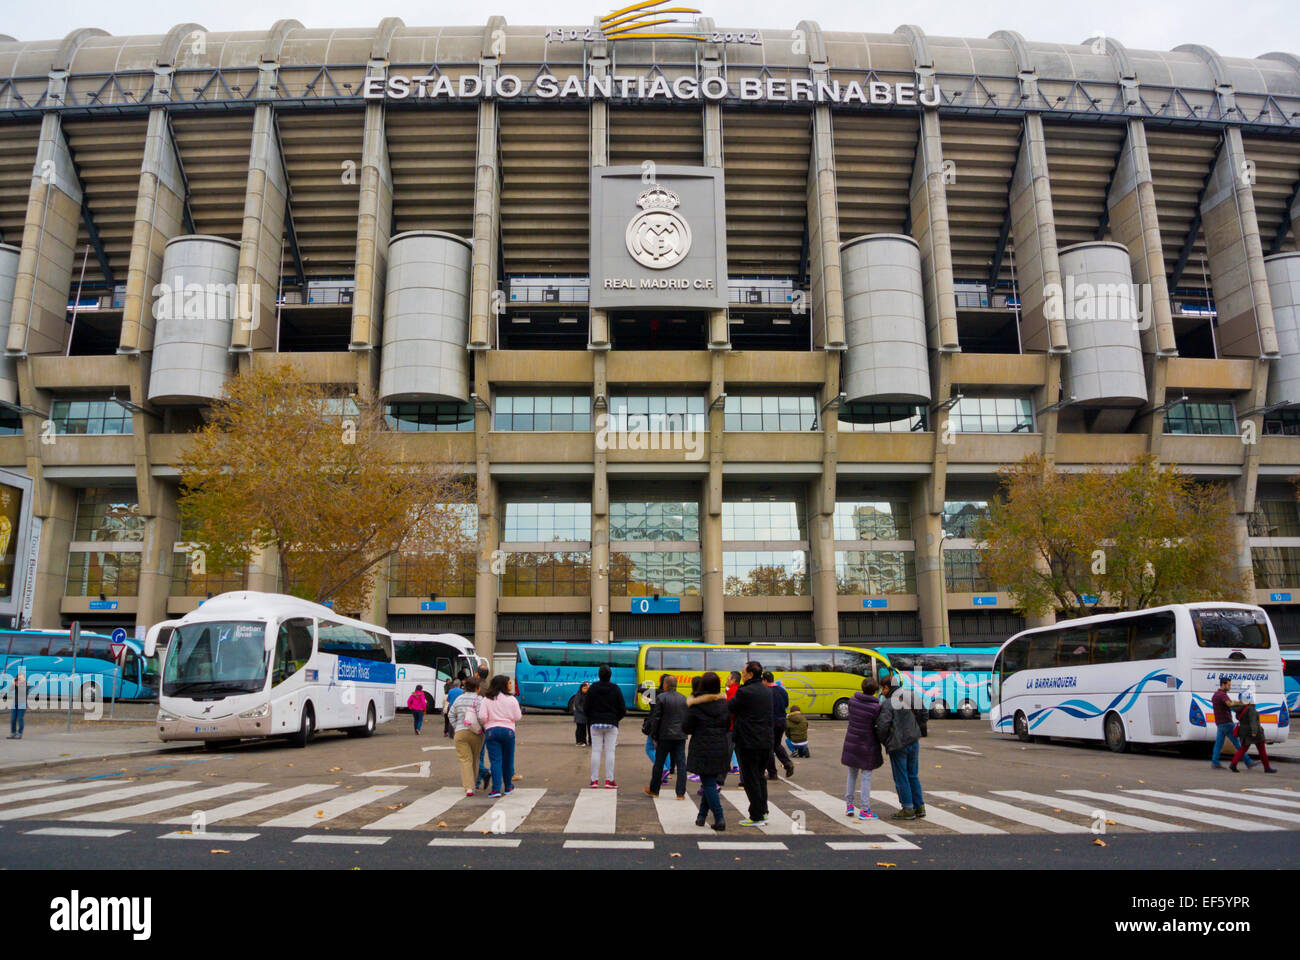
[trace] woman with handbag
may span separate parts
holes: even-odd
[[[478,759],[484,740],[484,732],[478,709],[481,698],[479,694],[479,681],[477,677],[470,677],[463,680],[462,693],[448,709],[448,719],[455,733],[453,739],[465,796],[473,796],[477,787]]]
[[[476,706],[477,715],[483,726],[491,776],[491,797],[496,798],[513,793],[513,785],[516,725],[522,714],[518,700],[509,693],[510,678],[504,675],[497,675],[490,680],[486,694]]]

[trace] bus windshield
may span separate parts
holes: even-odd
[[[165,661],[163,691],[164,696],[185,696],[196,697],[258,692],[265,687],[268,660],[264,645],[266,624],[259,622],[234,622],[218,621],[179,625],[171,636]]]
[[[1264,615],[1256,610],[1219,609],[1200,609],[1191,611],[1198,645],[1203,648],[1270,649],[1271,641]]]

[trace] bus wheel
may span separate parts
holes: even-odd
[[[944,719],[948,716],[949,712],[948,708],[945,702],[939,699],[932,701],[930,712],[933,719]]]
[[[832,718],[839,720],[847,720],[849,715],[849,699],[840,699],[834,705],[832,711]]]
[[[373,735],[376,725],[376,716],[374,704],[370,702],[367,712],[366,722],[360,726],[348,728],[346,733],[350,736],[360,738],[367,738]]]
[[[1013,721],[1013,730],[1018,740],[1023,743],[1029,743],[1032,738],[1029,732],[1029,728],[1026,715],[1019,710],[1015,715]]]
[[[291,741],[295,747],[301,748],[306,747],[313,738],[315,733],[314,711],[311,705],[307,703],[304,707],[299,731],[291,737]]]
[[[1128,745],[1122,719],[1117,713],[1111,712],[1106,717],[1104,724],[1104,738],[1107,746],[1113,753],[1123,753],[1127,751]]]
[[[969,701],[965,701],[959,708],[958,713],[963,720],[977,719],[979,715],[979,711],[975,704]]]

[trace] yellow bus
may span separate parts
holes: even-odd
[[[661,676],[667,674],[676,678],[680,692],[689,695],[691,679],[709,671],[717,673],[725,686],[731,670],[743,672],[746,661],[756,660],[773,673],[789,694],[791,706],[797,705],[807,715],[825,715],[847,720],[849,699],[860,690],[863,678],[891,668],[888,658],[872,649],[812,644],[711,645],[710,644],[645,644],[640,649],[637,662],[637,683],[657,687]],[[637,694],[637,706],[647,710],[649,706],[642,693]]]

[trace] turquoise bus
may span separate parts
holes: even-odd
[[[77,643],[74,676],[73,669],[73,650],[69,631],[0,631],[0,695],[8,692],[21,665],[27,676],[29,696],[47,691],[52,695],[63,693],[81,694],[84,702],[95,696],[102,702],[114,698],[122,700],[151,700],[157,698],[159,685],[158,657],[145,658],[140,642],[128,636],[124,641],[126,651],[120,667],[113,661],[110,636],[82,632]],[[67,689],[70,681],[74,689]]]
[[[623,641],[610,644],[582,642],[526,642],[518,644],[514,678],[521,705],[525,707],[560,709],[573,714],[574,699],[582,683],[597,681],[599,667],[607,664],[611,669],[611,681],[619,686],[629,710],[637,709],[637,663],[639,650],[647,643],[662,643],[666,641]]]
[[[932,647],[875,647],[877,651],[887,656],[894,668],[902,676],[902,686],[918,690],[934,718],[944,718],[953,714],[965,719],[975,719],[990,709],[991,670],[999,647],[966,647],[936,646]]]

